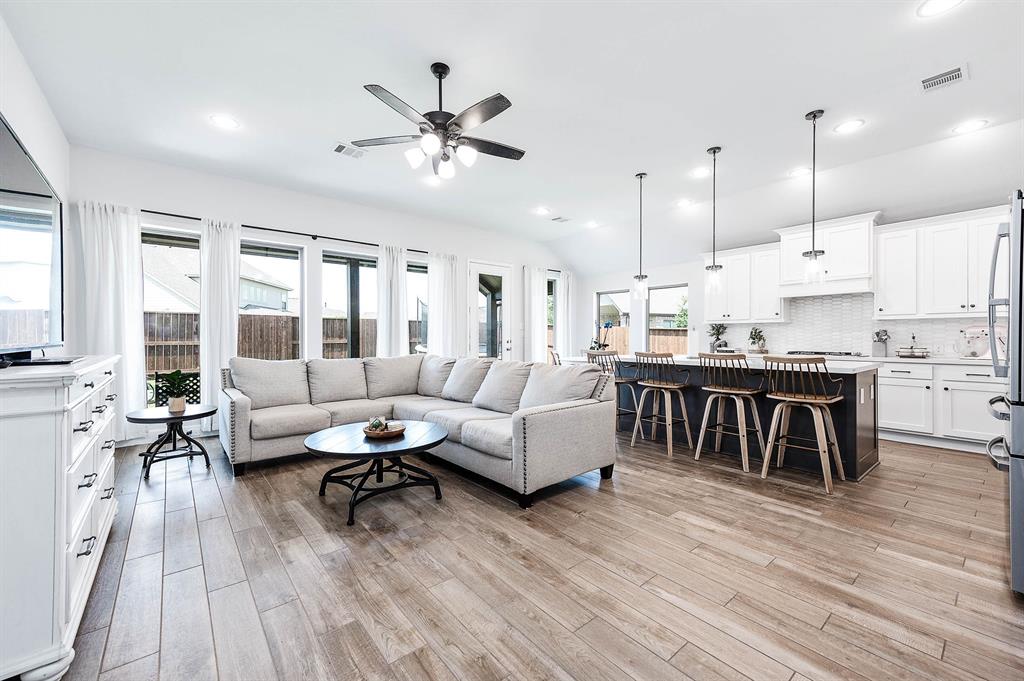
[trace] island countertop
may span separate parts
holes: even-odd
[[[838,375],[845,375],[869,372],[881,368],[882,363],[876,359],[868,358],[853,360],[834,360],[826,357],[826,367],[830,373]],[[675,355],[672,360],[681,367],[700,367],[699,357],[686,355]],[[764,361],[762,356],[747,354],[746,359],[748,366],[752,369],[760,370],[764,368]],[[562,363],[586,363],[588,359],[584,356],[561,357]],[[622,355],[618,358],[625,363],[636,363],[635,355]],[[794,359],[801,357],[793,354]]]

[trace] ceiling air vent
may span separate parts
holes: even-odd
[[[921,80],[922,92],[928,92],[940,88],[952,85],[968,78],[967,68],[966,64]]]
[[[560,216],[551,218],[551,221],[558,223],[563,223],[567,222],[571,219],[570,218]]]
[[[340,143],[334,148],[335,152],[345,156],[357,159],[362,157],[365,153],[363,150],[353,146]]]

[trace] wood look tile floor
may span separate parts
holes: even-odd
[[[681,446],[669,460],[661,447],[621,439],[614,479],[602,482],[595,472],[558,486],[524,511],[509,497],[436,462],[426,464],[440,477],[445,500],[436,503],[431,490],[417,487],[361,504],[354,528],[343,524],[347,491],[335,486],[324,499],[316,496],[320,475],[331,463],[307,459],[255,468],[236,480],[215,440],[206,440],[214,457],[213,469],[182,459],[154,466],[150,481],[142,481],[136,448],[119,451],[116,481],[119,511],[81,627],[68,681],[346,679],[503,681],[513,679],[608,680],[879,679],[968,681],[1024,679],[1024,605],[1007,587],[1006,478],[978,455],[883,442],[880,466],[863,483],[837,482],[835,496],[825,496],[820,478],[797,471],[743,474],[734,458],[707,454],[698,462]]]

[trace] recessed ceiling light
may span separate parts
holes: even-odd
[[[701,166],[696,168],[691,171],[690,175],[695,178],[699,179],[709,177],[711,174],[711,169],[705,166]]]
[[[811,173],[811,169],[807,167],[798,167],[793,169],[788,173],[790,177],[800,177],[808,175]]]
[[[589,221],[585,223],[585,225],[588,229],[593,229],[599,226],[599,225],[596,221],[592,220]]]
[[[694,204],[690,199],[684,198],[677,201],[676,206],[681,209],[686,209],[691,208]]]
[[[927,18],[942,14],[954,8],[965,0],[926,0],[919,5],[916,12],[918,17]]]
[[[441,180],[438,176],[434,175],[429,175],[423,178],[423,182],[427,185],[431,187],[439,187],[441,184]]]
[[[980,130],[988,125],[988,121],[981,119],[974,119],[963,122],[952,129],[955,134],[964,134]]]
[[[539,206],[532,211],[537,215],[541,216],[545,216],[550,213],[550,209],[543,206]]]
[[[859,129],[865,125],[865,121],[861,119],[852,119],[839,124],[834,129],[835,133],[843,135],[849,134]]]
[[[239,128],[240,124],[238,120],[231,116],[226,114],[214,114],[208,117],[212,125],[223,130],[235,130]]]

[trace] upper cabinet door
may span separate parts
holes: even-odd
[[[1009,215],[968,223],[969,241],[969,275],[968,312],[987,312],[992,255],[999,223],[1009,221]],[[999,258],[995,264],[996,276],[994,298],[1007,298],[1009,294],[1009,274],[1008,249],[1004,243],[999,252]]]
[[[924,240],[923,256],[924,260],[924,270],[922,294],[922,311],[927,314],[964,314],[968,312],[968,285],[969,277],[968,252],[969,244],[967,223],[959,222],[926,228],[923,232]]]
[[[871,266],[871,239],[872,231],[868,222],[861,222],[849,225],[827,228],[819,231],[817,247],[825,250],[824,258],[825,262],[824,281],[870,277],[872,273]]]
[[[803,284],[805,279],[806,264],[807,260],[802,254],[811,249],[811,237],[809,231],[804,233],[788,234],[783,234],[780,239],[780,284]]]
[[[750,269],[751,275],[751,306],[750,313],[751,319],[761,321],[780,320],[782,315],[779,287],[780,269],[780,251],[776,249],[752,252]]]
[[[751,301],[750,254],[741,254],[727,257],[723,262],[727,288],[726,299],[727,303],[726,318],[731,322],[735,322],[750,319]]]
[[[875,317],[916,315],[918,311],[918,232],[914,230],[881,233],[877,238],[875,300]]]

